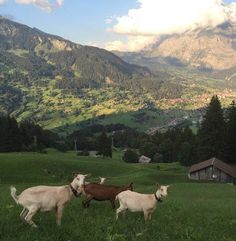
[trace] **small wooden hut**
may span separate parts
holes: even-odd
[[[188,175],[189,179],[194,180],[202,180],[211,181],[209,180],[227,183],[231,183],[236,184],[236,168],[214,157],[208,160],[195,164],[190,167]]]

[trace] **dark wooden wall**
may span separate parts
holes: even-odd
[[[232,183],[235,182],[235,179],[223,171],[213,166],[209,166],[204,169],[193,172],[189,174],[189,179],[194,180],[204,180],[208,181],[212,180],[220,182],[228,183]]]

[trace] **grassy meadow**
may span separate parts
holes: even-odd
[[[18,153],[0,154],[0,241],[93,241],[130,241],[134,240],[142,241],[236,241],[236,187],[228,184],[202,183],[189,182],[186,177],[187,169],[177,163],[167,164],[127,164],[122,161],[120,152],[114,153],[113,159],[107,159],[77,156],[73,153],[62,153],[49,149],[48,154],[28,153]],[[84,173],[91,173],[90,181],[97,181],[99,176],[107,176],[107,183],[120,185],[134,182],[135,191],[147,193],[154,193],[157,181],[162,184],[172,184],[167,198],[159,204],[151,220],[145,223],[141,213],[133,213],[127,212],[125,217],[121,216],[119,220],[115,222],[115,213],[109,202],[100,202],[92,201],[89,209],[83,209],[81,203],[83,197],[74,200],[65,208],[61,227],[57,227],[55,221],[55,213],[40,213],[35,215],[34,220],[39,227],[38,229],[32,228],[20,220],[19,215],[22,208],[16,205],[10,196],[9,187],[13,184],[17,189],[17,195],[25,188],[39,184],[54,185],[68,184],[73,179],[72,174],[75,170]]]

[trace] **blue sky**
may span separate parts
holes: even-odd
[[[164,29],[180,32],[180,25],[173,30],[173,22],[170,22],[169,25],[149,28],[153,23],[147,22],[152,20],[148,19],[149,10],[152,12],[152,6],[162,11],[162,7],[166,11],[171,8],[167,7],[179,2],[186,3],[186,0],[165,0],[169,5],[163,4],[164,0],[35,0],[38,4],[31,4],[33,0],[0,0],[0,15],[7,15],[12,16],[13,20],[42,30],[46,32],[64,37],[78,43],[84,44],[95,45],[105,47],[108,42],[113,46],[118,46],[121,48],[125,48],[132,42],[131,48],[135,49],[139,44],[140,48],[144,42],[155,41],[156,35],[165,33]],[[204,1],[204,6],[199,4],[196,7],[201,9],[198,14],[201,15],[202,9],[212,6],[215,7],[217,0],[194,0],[195,2]],[[209,14],[210,22],[219,16],[211,12]],[[140,16],[147,20],[145,24],[140,23]],[[224,4],[236,3],[236,1],[225,0]],[[137,13],[132,14],[132,9],[138,9]],[[168,22],[170,19],[163,19],[163,22]],[[183,9],[183,5],[179,4],[181,8],[180,13]],[[162,22],[160,18],[155,21]],[[190,22],[186,28],[193,24]],[[184,20],[180,24],[186,24]],[[189,0],[188,2],[193,2],[193,0]],[[123,17],[118,20],[117,17]],[[199,21],[195,19],[190,21]],[[199,24],[205,26],[202,22]],[[236,8],[231,11],[235,12]],[[210,5],[206,5],[207,1]],[[146,32],[146,29],[151,30]]]
[[[14,0],[9,0],[4,5],[0,5],[0,15],[11,15],[15,21],[26,24],[32,27],[36,27],[46,32],[58,35],[83,44],[105,42],[103,41],[112,40],[116,38],[112,33],[108,33],[106,30],[109,26],[105,22],[107,18],[113,17],[125,14],[129,9],[137,6],[136,0],[65,0],[62,7],[56,9],[49,13],[31,5],[16,4]]]

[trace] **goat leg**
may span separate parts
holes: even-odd
[[[90,206],[90,203],[93,198],[93,196],[89,195],[87,197],[86,195],[86,200],[85,200],[82,202],[84,207],[87,208]]]
[[[56,217],[56,221],[58,226],[62,225],[61,224],[61,221],[63,213],[63,211],[64,207],[62,206],[58,206],[57,208]]]
[[[36,209],[31,209],[33,210],[29,210],[29,211],[25,218],[26,222],[30,225],[35,228],[37,228],[37,226],[33,221],[32,219],[35,214],[36,214],[38,210]]]
[[[122,206],[120,206],[116,211],[116,221],[118,218],[120,213],[125,213],[126,210],[127,209]]]
[[[114,199],[110,199],[111,204],[113,209],[115,209],[115,200]]]
[[[20,214],[20,218],[24,220],[25,220],[25,217],[29,211],[28,210],[27,208],[23,208],[22,212]]]
[[[149,214],[151,214],[146,210],[144,210],[144,218],[146,222],[149,218]]]

